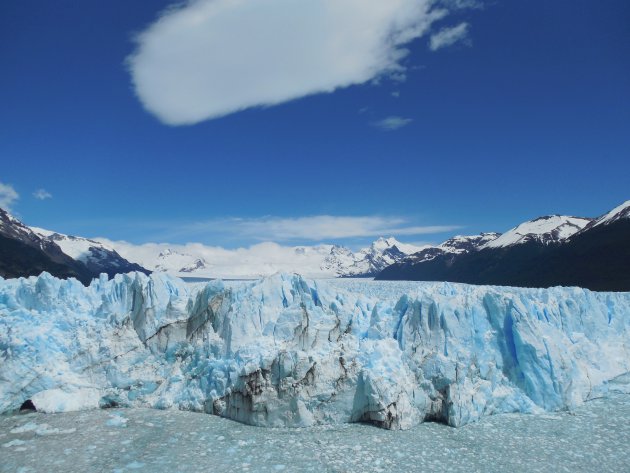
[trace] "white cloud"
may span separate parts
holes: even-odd
[[[430,37],[429,47],[432,51],[436,51],[442,48],[450,46],[458,42],[463,41],[467,42],[469,45],[468,33],[469,35],[469,23],[464,22],[456,26],[444,28]]]
[[[441,0],[442,6],[452,9],[484,9],[484,2],[480,0]]]
[[[453,226],[410,226],[405,219],[374,216],[357,217],[351,216],[336,216],[323,215],[295,218],[284,218],[272,217],[257,219],[236,219],[225,222],[225,226],[234,233],[259,240],[285,241],[292,240],[304,240],[317,241],[388,235],[417,235],[443,232],[453,230]]]
[[[424,35],[435,21],[444,17],[447,11],[438,0],[190,0],[169,8],[151,25],[137,37],[137,49],[127,60],[136,93],[145,108],[168,125],[185,125],[219,117],[252,107],[275,105],[312,94],[329,92],[389,75],[399,80],[405,79],[405,69],[400,61],[407,55],[406,44]]]
[[[19,199],[19,194],[15,190],[12,185],[0,182],[0,208],[10,211],[15,201]]]
[[[143,226],[151,231],[151,240],[163,242],[182,241],[238,241],[243,242],[262,241],[285,242],[289,241],[328,242],[354,238],[366,238],[386,235],[401,236],[435,234],[454,230],[461,227],[452,225],[416,225],[406,218],[398,217],[366,216],[341,216],[320,215],[290,218],[269,216],[257,218],[227,218],[175,224],[171,222],[149,222]]]
[[[396,130],[405,126],[412,122],[413,120],[409,118],[405,118],[397,116],[391,116],[386,118],[379,121],[373,123],[374,126],[383,130],[387,131],[391,131]]]
[[[33,197],[39,200],[45,200],[53,197],[51,193],[42,188],[37,190],[33,193]]]

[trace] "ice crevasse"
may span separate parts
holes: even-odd
[[[369,422],[388,429],[405,429],[430,419],[458,427],[487,415],[508,412],[536,413],[573,407],[613,390],[630,392],[630,293],[599,293],[577,288],[526,289],[441,283],[359,283],[345,287],[330,282],[305,280],[298,275],[281,274],[253,282],[230,286],[216,280],[200,288],[160,273],[149,276],[137,273],[97,279],[88,288],[73,280],[59,280],[45,273],[40,276],[0,281],[0,413],[18,410],[28,399],[44,413],[113,406],[176,408],[219,415],[252,425],[293,427],[346,422]]]

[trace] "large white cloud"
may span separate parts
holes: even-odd
[[[404,45],[428,32],[432,23],[446,15],[447,11],[438,6],[439,0],[190,0],[164,12],[159,19],[137,37],[137,50],[127,59],[136,93],[146,109],[165,123],[173,125],[192,124],[252,107],[273,105],[312,94],[332,91],[336,89],[366,82],[382,75],[405,72],[400,60],[407,54]]]

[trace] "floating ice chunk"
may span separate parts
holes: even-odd
[[[145,465],[144,463],[136,461],[135,461],[128,463],[126,466],[126,468],[133,469],[140,469],[144,467]]]
[[[34,394],[31,399],[37,410],[41,412],[48,413],[66,412],[90,409],[99,407],[99,403],[100,395],[98,389],[86,388],[72,388],[68,390],[60,389],[48,389]]]
[[[40,425],[33,422],[29,422],[21,426],[11,429],[10,433],[15,434],[30,432],[32,432],[36,430],[41,427]]]
[[[24,441],[19,439],[15,439],[11,441],[3,444],[2,446],[6,448],[21,446],[27,443],[27,441]]]
[[[107,419],[106,425],[112,427],[125,427],[129,419],[117,414],[113,415],[110,415],[108,421]]]

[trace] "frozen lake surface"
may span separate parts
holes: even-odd
[[[388,431],[367,425],[349,424],[301,429],[275,429],[251,427],[218,417],[176,410],[121,409],[99,410],[49,415],[34,413],[0,417],[0,472],[139,472],[276,471],[297,472],[407,472],[411,471],[488,472],[546,472],[550,471],[585,472],[630,472],[630,395],[614,395],[610,398],[592,401],[570,413],[564,412],[535,416],[512,414],[492,416],[457,429],[438,424],[426,423],[407,431]]]

